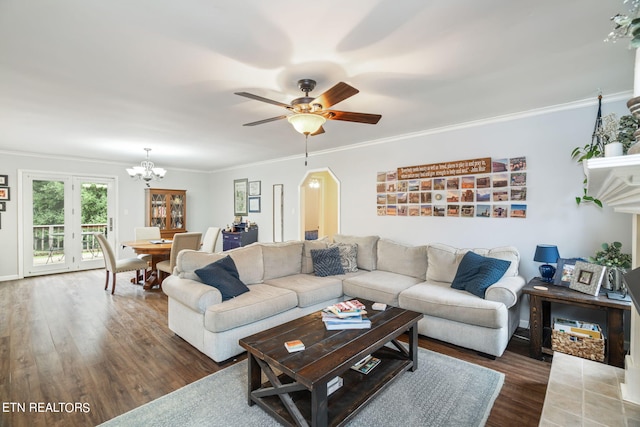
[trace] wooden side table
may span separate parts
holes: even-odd
[[[530,295],[530,358],[542,359],[543,350],[549,350],[543,348],[543,336],[545,327],[551,329],[551,303],[556,303],[606,311],[607,317],[606,322],[607,336],[605,360],[611,365],[624,368],[625,353],[624,348],[624,311],[630,311],[632,303],[623,301],[608,299],[606,295],[593,296],[576,291],[566,287],[550,284],[534,278],[522,289],[523,293]],[[538,290],[533,286],[545,286],[548,290]]]

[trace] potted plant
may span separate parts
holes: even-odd
[[[630,115],[625,115],[618,121],[614,112],[597,121],[597,122],[591,143],[584,146],[574,148],[571,155],[578,163],[594,158],[603,157],[605,153],[609,156],[626,154],[628,150],[635,142],[635,138],[634,133],[639,127],[638,119]],[[587,178],[585,177],[583,184],[583,194],[575,198],[578,205],[582,202],[592,202],[602,208],[602,202],[596,198],[588,194],[587,187]]]
[[[598,251],[594,257],[589,257],[589,261],[593,263],[607,267],[607,272],[608,280],[603,283],[604,287],[614,291],[618,291],[622,289],[622,276],[631,265],[632,259],[631,254],[622,253],[621,249],[622,245],[620,242],[615,241],[609,244],[604,242],[601,246],[602,250]]]

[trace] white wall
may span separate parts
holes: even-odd
[[[565,110],[560,110],[509,120],[460,127],[436,133],[311,156],[306,169],[302,157],[214,173],[211,178],[212,192],[222,194],[212,212],[212,217],[224,225],[232,221],[232,180],[240,178],[262,181],[262,213],[249,215],[249,219],[260,226],[259,241],[270,241],[272,236],[271,213],[271,185],[279,183],[284,184],[285,216],[285,240],[298,237],[298,187],[308,169],[329,167],[341,182],[341,233],[359,235],[375,234],[409,244],[440,242],[459,247],[491,247],[512,244],[519,249],[522,258],[520,272],[528,279],[538,275],[538,264],[533,262],[533,254],[537,243],[557,244],[562,257],[587,256],[594,254],[602,242],[621,241],[625,249],[631,251],[631,219],[628,215],[615,213],[609,208],[575,204],[575,197],[582,192],[582,168],[569,157],[573,148],[590,143],[597,109],[595,104]],[[376,216],[376,173],[400,167],[485,157],[503,158],[527,156],[527,219],[411,217]],[[619,117],[628,113],[624,100],[603,105],[603,115],[614,111]],[[321,138],[331,138],[330,123],[325,134]],[[315,146],[322,145],[318,138]]]

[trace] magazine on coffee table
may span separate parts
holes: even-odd
[[[352,369],[364,374],[368,374],[372,370],[380,363],[380,359],[370,355],[365,358],[351,367]]]

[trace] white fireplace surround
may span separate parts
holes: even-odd
[[[588,192],[609,206],[613,207],[616,212],[628,213],[632,215],[632,263],[634,268],[640,267],[640,154],[592,159],[583,163],[588,182]],[[621,385],[621,395],[624,400],[640,405],[640,317],[636,308],[632,305],[631,314],[630,352],[625,359],[625,381]],[[636,67],[636,73],[640,72],[640,68]]]

